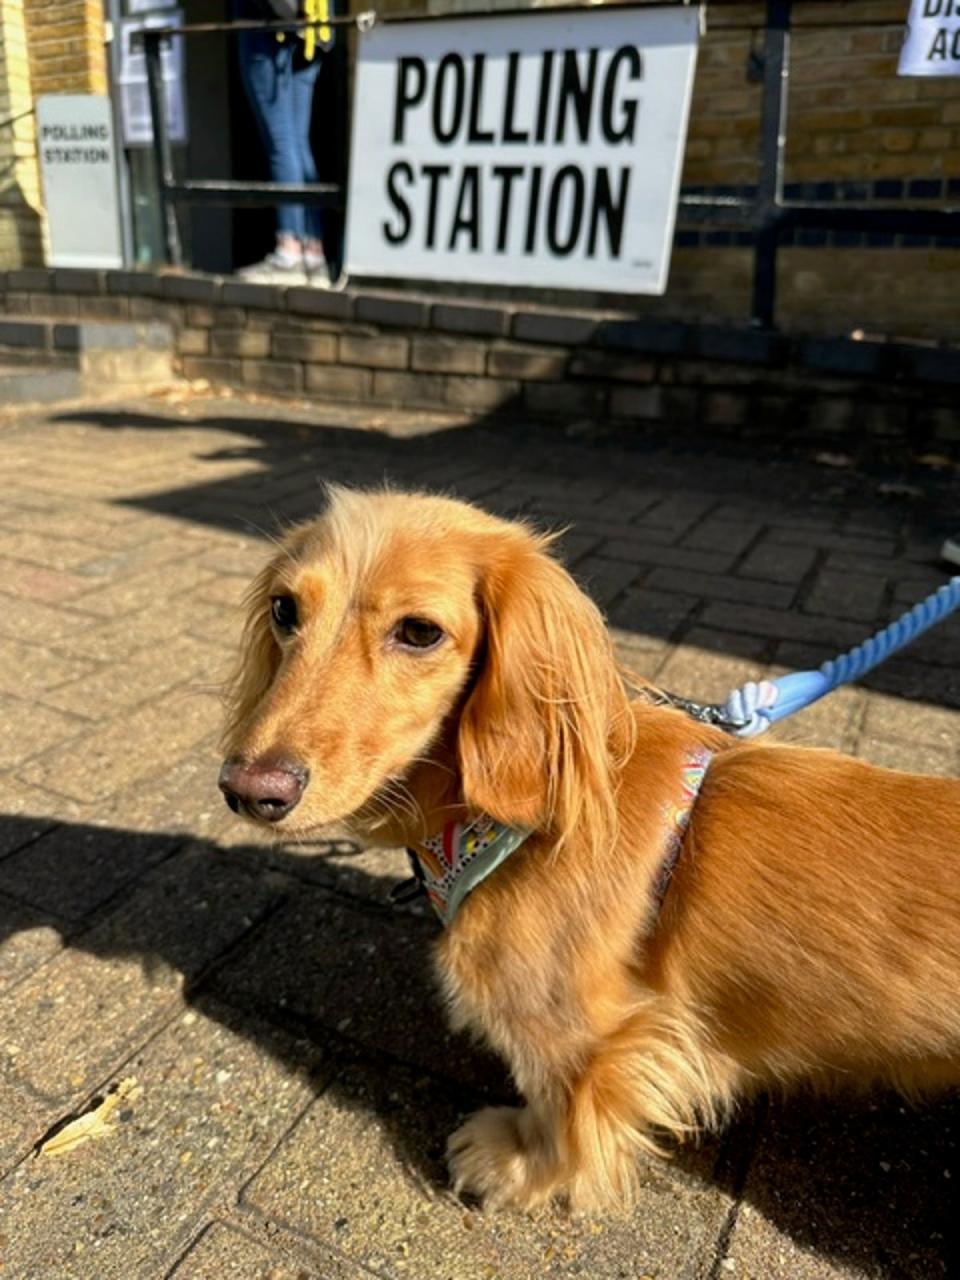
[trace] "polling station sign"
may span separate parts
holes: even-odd
[[[36,104],[38,145],[50,242],[49,263],[59,267],[112,268],[122,266],[122,259],[115,147],[110,99],[101,95],[41,95]]]
[[[346,254],[350,274],[657,294],[665,291],[701,19],[695,6],[650,9],[617,8],[388,23],[359,36],[351,157]]]
[[[960,0],[912,0],[905,39],[897,73],[902,76],[960,76]]]

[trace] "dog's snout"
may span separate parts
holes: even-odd
[[[229,760],[224,763],[219,776],[219,784],[228,805],[235,813],[244,810],[252,816],[266,822],[276,822],[287,816],[300,802],[308,780],[308,770],[295,762],[276,758],[262,758],[251,763]]]

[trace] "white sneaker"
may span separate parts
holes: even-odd
[[[307,271],[303,254],[281,249],[275,249],[260,262],[241,268],[237,273],[243,280],[256,283],[300,284],[307,282]]]
[[[946,561],[954,565],[960,566],[960,533],[950,537],[945,540],[941,549],[941,558]]]
[[[323,252],[318,252],[305,247],[304,254],[304,264],[310,285],[326,288],[332,288],[332,274],[329,263]]]

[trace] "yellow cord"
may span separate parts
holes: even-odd
[[[322,43],[327,44],[331,37],[331,28],[329,24],[330,10],[330,0],[305,0],[304,6],[306,18],[318,25],[307,27],[304,32],[304,55],[307,60],[311,60],[315,55],[318,35]]]
[[[330,10],[330,0],[304,0],[304,17],[316,24],[303,28],[304,52],[304,60],[311,61],[315,55],[318,35],[321,42],[327,45],[331,38],[331,28],[329,24]],[[282,32],[277,34],[277,41],[283,43],[287,35]]]

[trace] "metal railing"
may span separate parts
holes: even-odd
[[[346,41],[340,37],[325,56],[333,59],[333,71],[338,98],[337,125],[340,137],[335,139],[333,149],[340,172],[337,182],[305,184],[207,179],[177,180],[163,100],[161,56],[161,46],[164,39],[256,30],[267,30],[278,34],[294,33],[318,24],[305,20],[284,22],[259,22],[245,21],[189,24],[180,26],[143,28],[137,35],[144,48],[149,103],[152,127],[154,166],[166,260],[170,265],[181,266],[183,261],[182,245],[177,216],[177,205],[201,204],[274,206],[283,203],[311,204],[342,212],[345,206],[347,148],[345,142],[347,108]],[[323,25],[346,27],[355,25],[356,18],[330,14]]]
[[[798,229],[917,235],[960,239],[960,208],[926,208],[915,206],[788,200],[783,197],[790,65],[790,36],[794,0],[767,0],[765,33],[762,56],[762,95],[759,180],[754,198],[720,195],[680,194],[678,225],[750,232],[754,239],[754,265],[750,321],[757,328],[775,328],[778,253],[786,236]],[[347,151],[345,141],[347,94],[346,39],[335,41],[335,71],[342,110],[338,110],[340,145],[335,147],[341,172],[338,182],[296,186],[289,184],[211,180],[177,180],[161,97],[160,44],[164,38],[184,38],[206,33],[262,29],[293,33],[312,24],[303,20],[295,22],[266,23],[258,22],[212,23],[146,29],[139,33],[145,48],[150,109],[153,123],[154,159],[167,261],[178,266],[183,260],[176,210],[178,204],[202,203],[274,205],[278,203],[311,203],[343,212],[345,206]],[[882,25],[841,20],[804,25],[804,30]],[[330,16],[329,24],[344,27],[358,24],[358,16]],[[425,13],[393,15],[380,21],[403,21],[429,18]],[[739,29],[731,23],[724,30]]]

